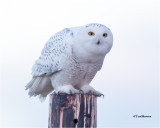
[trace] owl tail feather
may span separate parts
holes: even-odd
[[[41,102],[44,101],[49,93],[52,92],[53,88],[51,84],[51,82],[49,78],[47,77],[33,77],[31,81],[25,86],[27,91],[28,88],[29,90],[29,92],[28,93],[30,97],[35,96],[37,96],[38,95]]]
[[[24,87],[26,87],[25,90],[29,89],[31,87],[35,80],[35,78],[31,78],[33,79]]]

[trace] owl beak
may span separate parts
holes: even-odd
[[[100,40],[98,40],[97,43],[98,46],[100,44]]]

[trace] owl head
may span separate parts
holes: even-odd
[[[75,52],[79,58],[86,58],[103,57],[109,52],[112,46],[113,42],[113,36],[111,30],[105,26],[101,24],[91,23],[93,24],[90,24],[76,28],[74,32],[74,38],[73,47]]]

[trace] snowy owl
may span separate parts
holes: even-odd
[[[90,93],[99,96],[103,95],[102,94],[89,85],[92,80],[96,74],[101,68],[106,54],[110,51],[113,43],[113,36],[111,30],[104,25],[95,23],[94,23],[83,26],[64,29],[51,37],[46,43],[42,51],[40,56],[37,60],[33,66],[32,71],[33,76],[31,81],[26,85],[26,90],[29,89],[29,96],[35,96],[39,95],[41,100],[45,99],[48,94],[54,90],[57,93],[65,93],[69,94],[80,93]]]

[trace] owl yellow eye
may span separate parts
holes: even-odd
[[[89,36],[94,36],[95,35],[94,32],[89,32],[89,34],[88,32]]]
[[[105,33],[104,32],[103,37],[107,37],[107,33]]]

